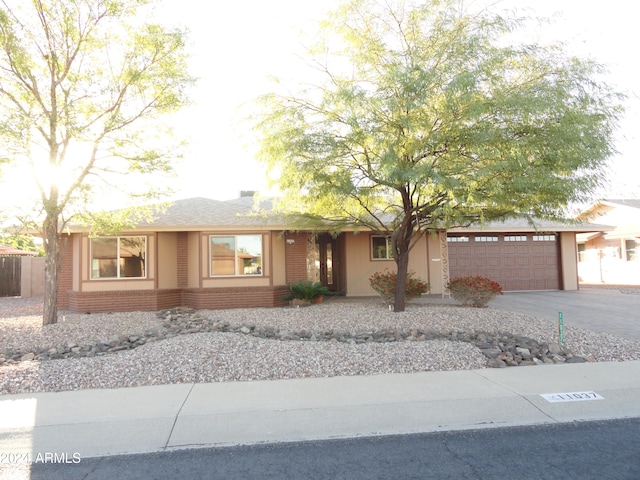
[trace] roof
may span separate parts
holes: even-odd
[[[242,197],[235,199],[223,201],[200,197],[177,200],[168,206],[165,211],[158,213],[153,221],[141,223],[138,228],[144,230],[151,228],[164,230],[173,229],[177,227],[189,230],[201,230],[216,227],[253,228],[265,227],[287,229],[280,217],[260,215],[257,208],[253,197]],[[571,224],[539,220],[533,227],[526,219],[506,219],[502,221],[493,221],[482,225],[451,229],[451,231],[498,231],[509,232],[532,231],[555,231],[588,232],[611,230],[611,227],[586,222]],[[269,199],[261,202],[261,209],[269,211],[271,204]]]
[[[286,230],[291,228],[282,217],[265,213],[271,211],[272,203],[271,199],[260,199],[258,208],[253,196],[245,196],[235,199],[222,201],[203,197],[198,197],[176,200],[155,214],[153,220],[139,223],[135,230],[142,231],[176,231],[249,230]],[[611,230],[612,227],[586,222],[569,224],[539,220],[533,226],[525,219],[508,219],[462,228],[451,228],[451,232],[529,232],[533,231],[548,232],[552,231],[583,232],[601,232]]]
[[[544,220],[536,220],[534,226],[525,218],[509,218],[502,220],[488,222],[482,225],[474,225],[463,228],[453,228],[449,231],[456,232],[528,232],[534,231],[545,232],[574,232],[578,233],[607,231],[613,229],[609,226],[585,222],[567,223],[556,222]]]
[[[0,256],[37,256],[39,252],[21,250],[9,245],[0,245]]]
[[[243,197],[236,199],[224,201],[216,200],[203,197],[197,197],[173,201],[164,211],[155,214],[153,221],[140,223],[138,229],[148,229],[152,227],[156,229],[165,229],[179,227],[189,230],[206,229],[213,227],[252,227],[277,226],[280,222],[274,217],[270,218],[259,214],[259,210],[254,207],[254,199],[250,197]]]

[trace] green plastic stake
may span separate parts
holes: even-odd
[[[558,317],[559,339],[560,343],[564,344],[564,327],[563,314],[562,312],[558,312]]]

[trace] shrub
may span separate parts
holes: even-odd
[[[370,285],[383,299],[388,304],[392,304],[395,297],[397,274],[386,270],[383,272],[375,272],[369,279]],[[405,291],[405,295],[407,300],[420,297],[420,295],[429,291],[429,285],[421,280],[413,277],[414,272],[407,273],[407,279]]]
[[[295,299],[314,300],[330,293],[329,289],[320,282],[315,282],[307,280],[303,280],[290,284],[289,287],[290,293],[284,297],[285,302]]]
[[[480,276],[468,276],[455,278],[448,283],[448,288],[453,299],[460,301],[464,305],[476,307],[483,307],[497,295],[502,295],[503,291],[500,284],[488,278]]]

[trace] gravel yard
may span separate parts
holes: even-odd
[[[488,359],[471,343],[441,339],[368,343],[337,341],[281,340],[262,338],[249,334],[222,332],[184,333],[143,344],[133,349],[84,358],[69,358],[54,360],[3,361],[9,351],[32,352],[63,346],[74,346],[116,338],[144,336],[164,328],[167,321],[155,312],[110,313],[85,315],[61,312],[59,323],[43,327],[41,323],[42,299],[1,298],[0,303],[0,394],[122,387],[191,382],[245,381],[252,380],[410,372],[485,368]],[[364,332],[506,332],[550,343],[557,342],[557,328],[549,321],[489,308],[477,309],[451,306],[409,305],[406,312],[395,314],[373,299],[366,302],[346,299],[340,299],[304,308],[243,309],[195,312],[201,320],[210,324],[243,325],[247,331],[260,328],[272,328],[278,331],[324,333],[341,331],[354,335]],[[640,343],[566,325],[565,330],[566,349],[590,361],[619,361],[640,359]]]

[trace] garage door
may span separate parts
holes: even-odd
[[[560,288],[559,254],[557,234],[502,234],[498,235],[484,234],[456,235],[450,234],[447,239],[449,256],[450,278],[472,275],[486,276],[500,283],[504,290],[547,290]]]

